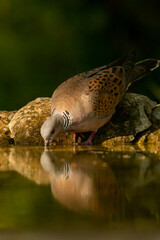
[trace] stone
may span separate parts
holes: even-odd
[[[158,104],[153,110],[152,115],[156,120],[160,121],[160,104]]]
[[[144,132],[144,133],[140,138],[138,141],[139,144],[146,144],[146,142],[149,146],[153,146],[153,144],[159,145],[160,147],[160,106],[159,104],[155,106],[152,112],[151,118],[152,124],[152,125],[148,130]]]
[[[148,145],[152,145],[154,144],[159,145],[160,148],[160,129],[156,130],[157,131],[152,131],[152,129],[148,129],[150,130],[148,131],[139,139],[138,143],[141,144],[145,144],[147,143]]]
[[[49,98],[38,98],[33,101],[32,101],[18,111],[17,112],[9,124],[9,128],[11,132],[11,136],[14,140],[15,145],[44,145],[44,143],[43,139],[40,134],[40,129],[43,123],[51,114],[51,99]],[[60,144],[71,144],[73,137],[73,133],[63,133],[57,137],[53,143],[53,145]]]
[[[140,141],[143,143],[146,139],[147,135],[150,142],[154,137],[155,141],[160,141],[158,136],[157,138],[158,130],[160,125],[159,114],[160,109],[159,105],[145,96],[133,93],[126,93],[117,107],[116,112],[113,116],[109,123],[108,123],[103,127],[99,129],[95,137],[94,142],[96,144],[102,144],[108,147],[113,146],[117,144],[122,144]],[[46,119],[50,116],[50,106],[51,102],[50,98],[37,98],[37,99],[29,103],[25,106],[15,113],[9,124],[9,128],[11,132],[11,136],[10,137],[14,139],[15,144],[26,145],[43,145],[44,143],[42,138],[40,134],[40,130],[41,126]],[[73,145],[73,133],[66,132],[61,134],[54,140],[53,145]],[[87,138],[89,133],[83,133],[84,137]],[[148,135],[152,133],[152,135]]]
[[[12,112],[4,111],[0,111],[0,146],[8,145],[8,144],[12,143],[12,138],[11,140],[9,127],[8,125],[11,120],[13,117],[16,111],[10,111]]]
[[[101,143],[109,145],[111,144],[111,145],[119,143],[128,143],[133,142],[136,138],[137,135],[142,133],[151,127],[152,123],[151,121],[152,115],[152,109],[155,108],[155,107],[157,103],[149,99],[148,97],[141,95],[133,93],[126,93],[119,104],[116,109],[116,113],[113,116],[110,122],[100,129],[99,129],[97,134],[95,137],[95,143]]]
[[[156,130],[158,131],[154,131],[154,132],[149,134],[147,138],[149,144],[150,143],[160,143],[160,129]]]
[[[50,115],[50,106],[51,102],[50,98],[38,98],[30,102],[25,106],[18,110],[12,119],[9,124],[9,128],[11,132],[11,136],[14,140],[15,145],[16,144],[27,145],[41,145],[43,144],[43,140],[40,134],[40,128],[43,123]]]

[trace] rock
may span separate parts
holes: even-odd
[[[14,140],[15,144],[24,145],[43,145],[44,143],[43,139],[40,134],[40,129],[44,121],[49,117],[50,117],[51,111],[51,99],[49,98],[38,98],[33,101],[29,103],[18,111],[17,112],[9,124],[9,128],[11,132],[11,136]],[[54,146],[58,143],[65,144],[71,143],[73,138],[73,134],[71,133],[64,133],[60,135],[59,135],[53,143]]]
[[[143,136],[141,136],[138,142],[139,144],[143,144],[146,143],[151,146],[149,146],[150,149],[152,145],[153,147],[153,144],[159,144],[160,146],[160,106],[159,104],[153,109],[151,117],[152,125],[148,130],[143,133]]]
[[[147,144],[146,143],[150,145],[154,144],[158,144],[160,147],[160,129],[156,130],[157,131],[152,131],[152,127],[150,130],[149,128],[149,132],[148,130],[139,140],[138,143],[141,144],[145,144],[143,143]]]
[[[11,136],[14,140],[15,144],[28,145],[41,145],[43,144],[43,140],[40,134],[40,128],[43,123],[50,115],[50,106],[51,102],[50,98],[38,98],[33,101],[29,103],[25,106],[18,110],[12,119],[9,124],[9,128],[11,132]]]
[[[154,132],[149,134],[147,138],[149,144],[150,143],[158,143],[159,142],[160,144],[160,129],[156,130],[158,131],[154,131]]]
[[[116,109],[116,113],[113,116],[110,122],[100,129],[99,129],[98,133],[95,138],[95,143],[102,143],[107,145],[111,145],[119,143],[127,143],[131,142],[135,140],[137,135],[144,132],[145,131],[151,127],[152,123],[151,121],[152,117],[152,109],[156,106],[156,102],[152,101],[148,97],[141,95],[133,93],[126,93]]]
[[[160,121],[160,104],[158,104],[153,110],[152,115],[157,121]]]
[[[9,127],[8,125],[11,120],[13,117],[16,111],[6,112],[8,111],[0,111],[0,145],[7,145],[13,142],[12,141],[12,140],[10,136],[10,132]]]
[[[146,139],[145,135],[147,136],[152,133],[148,139],[153,139],[154,131],[158,131],[160,124],[159,116],[160,114],[160,106],[155,102],[151,100],[145,96],[133,93],[126,93],[116,109],[116,112],[113,116],[110,122],[100,129],[98,131],[96,135],[94,140],[95,144],[102,144],[108,146],[112,146],[118,143],[121,144],[128,143],[140,140],[142,143]],[[15,113],[9,124],[9,128],[11,132],[11,136],[14,140],[15,144],[28,145],[44,145],[43,140],[40,134],[40,130],[41,126],[46,119],[50,116],[50,98],[37,98],[37,99],[29,103],[25,106]],[[63,133],[57,137],[53,143],[53,145],[60,144],[67,145],[71,145],[73,142],[73,133]],[[84,133],[85,137],[87,137],[89,133]],[[157,136],[158,132],[155,132],[155,136]],[[154,137],[156,139],[158,137]]]
[[[63,146],[70,145],[74,144],[73,143],[73,133],[71,132],[64,132],[66,133],[61,133],[53,142],[54,147],[56,145],[62,145],[63,143]]]

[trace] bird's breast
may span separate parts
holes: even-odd
[[[86,118],[81,121],[73,121],[71,125],[68,130],[70,131],[79,132],[86,132],[96,130],[103,126],[104,125],[111,119],[112,115],[102,118],[99,118],[95,116],[96,117],[90,117]]]

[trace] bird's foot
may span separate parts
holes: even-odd
[[[93,142],[92,141],[97,131],[92,131],[89,137],[86,141],[82,142],[79,144],[78,145],[86,146],[91,145],[89,146],[93,145]]]
[[[78,143],[79,133],[74,133],[73,139],[73,143],[74,145],[78,145]]]
[[[77,144],[79,145],[84,146],[92,146],[93,144],[92,140],[89,140],[89,139],[83,142]]]

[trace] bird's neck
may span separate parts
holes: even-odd
[[[64,122],[62,115],[57,113],[58,114],[56,114],[53,116],[50,117],[54,120],[56,128],[58,128],[62,130],[63,130],[64,126],[63,128]]]
[[[69,115],[68,115],[64,112],[61,113],[63,114],[58,114],[58,113],[54,115],[54,118],[56,118],[56,122],[57,122],[59,126],[61,126],[62,129],[65,130],[69,127],[70,123],[70,119]]]
[[[63,125],[65,130],[70,126],[70,116],[68,111],[63,111],[65,112],[62,112],[63,121]]]

